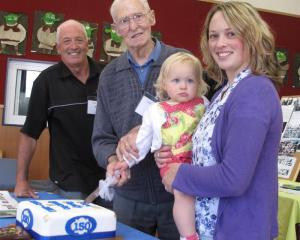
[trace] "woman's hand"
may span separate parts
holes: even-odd
[[[137,126],[131,130],[119,140],[118,145],[116,151],[117,156],[119,160],[123,160],[124,158],[124,157],[129,160],[133,158],[132,157],[133,155],[136,159],[137,158],[139,157],[138,152],[138,150],[136,146],[136,140],[138,132],[140,126]]]
[[[163,185],[164,184],[166,191],[173,193],[173,189],[172,185],[177,173],[179,168],[181,164],[182,163],[173,163],[168,165],[168,169],[164,176],[162,180]]]
[[[160,168],[164,167],[168,162],[169,164],[172,160],[172,157],[173,155],[171,151],[171,147],[166,145],[164,145],[154,153],[155,160],[158,167]]]

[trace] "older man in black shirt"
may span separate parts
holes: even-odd
[[[93,155],[91,144],[91,139],[96,103],[96,92],[98,83],[99,75],[102,69],[87,57],[88,45],[88,39],[83,25],[76,21],[72,20],[68,20],[61,24],[57,30],[57,48],[62,61],[50,67],[42,72],[35,81],[32,89],[26,121],[21,131],[20,143],[19,147],[17,172],[15,192],[15,196],[26,196],[37,197],[28,182],[28,171],[31,160],[36,148],[37,140],[44,129],[48,125],[50,136],[50,178],[57,193],[65,197],[72,198],[83,198],[97,187],[99,179],[105,178],[105,170],[99,167]]]

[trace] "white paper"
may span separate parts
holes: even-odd
[[[7,217],[16,217],[16,214],[18,202],[10,195],[8,191],[0,191],[0,218]]]
[[[155,103],[154,101],[149,98],[145,96],[143,96],[135,111],[137,113],[142,116],[143,116],[144,113],[147,108],[154,103]]]
[[[87,113],[90,114],[95,115],[97,106],[97,101],[95,100],[88,100],[88,104]]]

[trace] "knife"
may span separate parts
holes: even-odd
[[[84,203],[87,204],[92,203],[99,195],[99,188],[98,186],[95,190],[84,199]]]
[[[100,180],[101,183],[102,181],[102,188],[103,186],[107,187],[111,187],[115,185],[113,183],[117,181],[117,180],[120,176],[120,170],[116,170],[113,176],[107,176],[105,180]],[[100,194],[100,184],[99,182],[99,186],[90,194],[84,199],[84,203],[87,204],[92,203]]]

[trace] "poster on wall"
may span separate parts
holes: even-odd
[[[117,34],[115,30],[112,28],[110,23],[103,23],[102,32],[102,42],[100,56],[100,62],[108,63],[109,62],[115,58],[119,56],[124,52],[126,51],[126,47],[123,41],[123,38]]]
[[[20,13],[16,13],[10,12],[0,11],[0,54],[19,55],[25,55],[25,50],[27,37],[28,19],[27,15]]]
[[[103,23],[102,38],[102,42],[100,56],[100,62],[108,63],[109,62],[120,55],[127,50],[127,49],[122,37],[118,35],[114,29],[112,28],[110,23]],[[157,39],[160,40],[162,39],[162,36],[161,32],[156,31],[152,31],[152,36]]]
[[[88,50],[87,55],[92,58],[94,58],[96,50],[97,42],[98,24],[96,23],[92,23],[85,21],[78,21],[82,23],[84,27],[87,34],[88,40]]]
[[[296,53],[295,58],[294,65],[293,82],[293,87],[298,88],[300,88],[300,53]]]
[[[283,76],[283,83],[284,85],[287,84],[288,80],[288,71],[289,67],[288,58],[288,50],[284,48],[276,48],[276,57],[278,61],[278,62],[281,67],[280,75]]]
[[[56,44],[56,30],[58,26],[64,19],[64,15],[59,13],[56,13],[48,11],[35,11],[34,14],[34,22],[32,38],[32,43],[31,52],[33,52],[45,54],[56,55],[57,53],[55,46]]]

